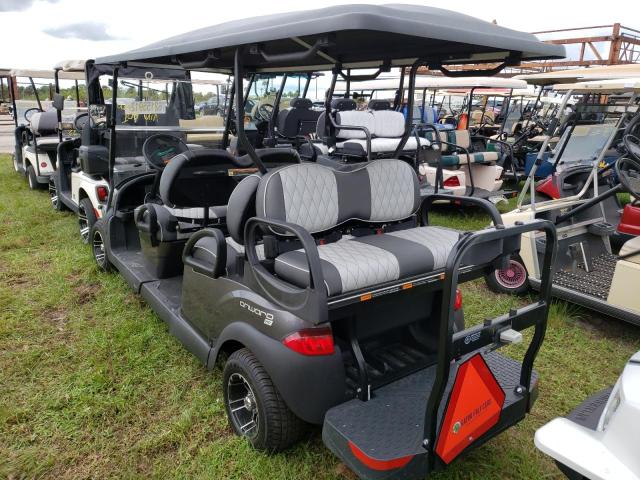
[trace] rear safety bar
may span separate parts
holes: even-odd
[[[427,402],[425,417],[424,440],[423,444],[430,454],[429,461],[433,464],[436,456],[435,452],[438,424],[438,410],[442,402],[446,402],[445,393],[450,373],[451,363],[466,354],[491,345],[504,343],[500,335],[507,330],[519,331],[534,326],[534,334],[523,359],[519,382],[514,394],[527,397],[527,411],[531,408],[530,387],[534,361],[541,346],[546,332],[547,317],[551,296],[551,273],[557,249],[557,236],[555,227],[552,222],[545,220],[535,220],[527,223],[517,223],[513,226],[484,230],[467,234],[457,243],[447,259],[439,325],[438,356],[436,378]],[[532,304],[512,310],[507,314],[491,320],[486,320],[483,324],[454,334],[454,307],[460,267],[464,257],[472,247],[497,240],[534,231],[544,231],[546,238],[541,284],[538,300]]]

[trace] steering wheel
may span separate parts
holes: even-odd
[[[163,170],[173,157],[189,150],[189,148],[183,140],[173,135],[163,133],[152,135],[146,139],[143,145],[142,152],[146,162],[152,169],[160,171]]]
[[[624,157],[617,160],[614,167],[616,175],[617,176],[622,187],[635,198],[640,198],[640,159]]]
[[[273,112],[274,106],[270,104],[264,103],[259,105],[256,110],[254,115],[257,120],[260,120],[265,122],[269,122]]]
[[[640,139],[633,135],[628,134],[623,137],[624,146],[626,150],[636,161],[640,162]]]
[[[86,126],[89,121],[89,116],[88,112],[83,112],[75,117],[73,123],[74,128],[77,132],[81,132],[85,126]]]
[[[38,112],[42,112],[43,111],[39,108],[35,107],[27,109],[24,113],[24,117],[26,121],[30,123],[31,120],[30,120],[34,113]]]

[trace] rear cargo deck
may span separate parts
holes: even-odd
[[[375,390],[370,401],[351,400],[329,410],[326,415],[323,430],[323,440],[335,452],[355,447],[369,457],[381,462],[389,462],[406,457],[425,453],[423,446],[427,400],[435,381],[436,364]],[[503,411],[520,399],[514,392],[519,383],[521,368],[520,362],[507,358],[496,352],[482,354],[500,386],[506,394]],[[453,386],[457,368],[452,368],[444,399]],[[446,402],[442,402],[438,417],[440,423]],[[533,372],[531,386],[537,385],[537,374]]]

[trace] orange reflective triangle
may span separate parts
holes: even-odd
[[[447,465],[468,446],[498,422],[504,401],[505,394],[481,355],[477,354],[459,366],[454,385],[450,395],[445,415],[436,446],[436,452]]]

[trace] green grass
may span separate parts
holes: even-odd
[[[29,192],[25,180],[14,173],[8,156],[0,156],[0,478],[135,478],[314,479],[349,479],[354,478],[323,445],[317,431],[309,439],[285,454],[270,456],[252,451],[243,440],[233,436],[227,424],[221,399],[220,370],[208,372],[169,334],[164,324],[127,286],[117,274],[100,274],[94,265],[88,248],[79,242],[75,218],[70,213],[60,214],[51,209],[46,192]],[[535,365],[541,376],[540,398],[528,419],[455,463],[435,479],[516,479],[561,478],[553,463],[535,450],[533,443],[534,430],[553,417],[565,414],[589,394],[614,382],[628,357],[640,347],[640,330],[559,302],[552,307],[547,338]],[[506,310],[511,305],[525,300],[489,294],[481,281],[463,286],[465,310],[470,321],[478,321]],[[441,210],[432,220],[457,227],[481,228],[489,222],[480,212],[467,212],[464,221],[455,219],[453,210]],[[510,348],[509,354],[522,355],[523,347]]]

